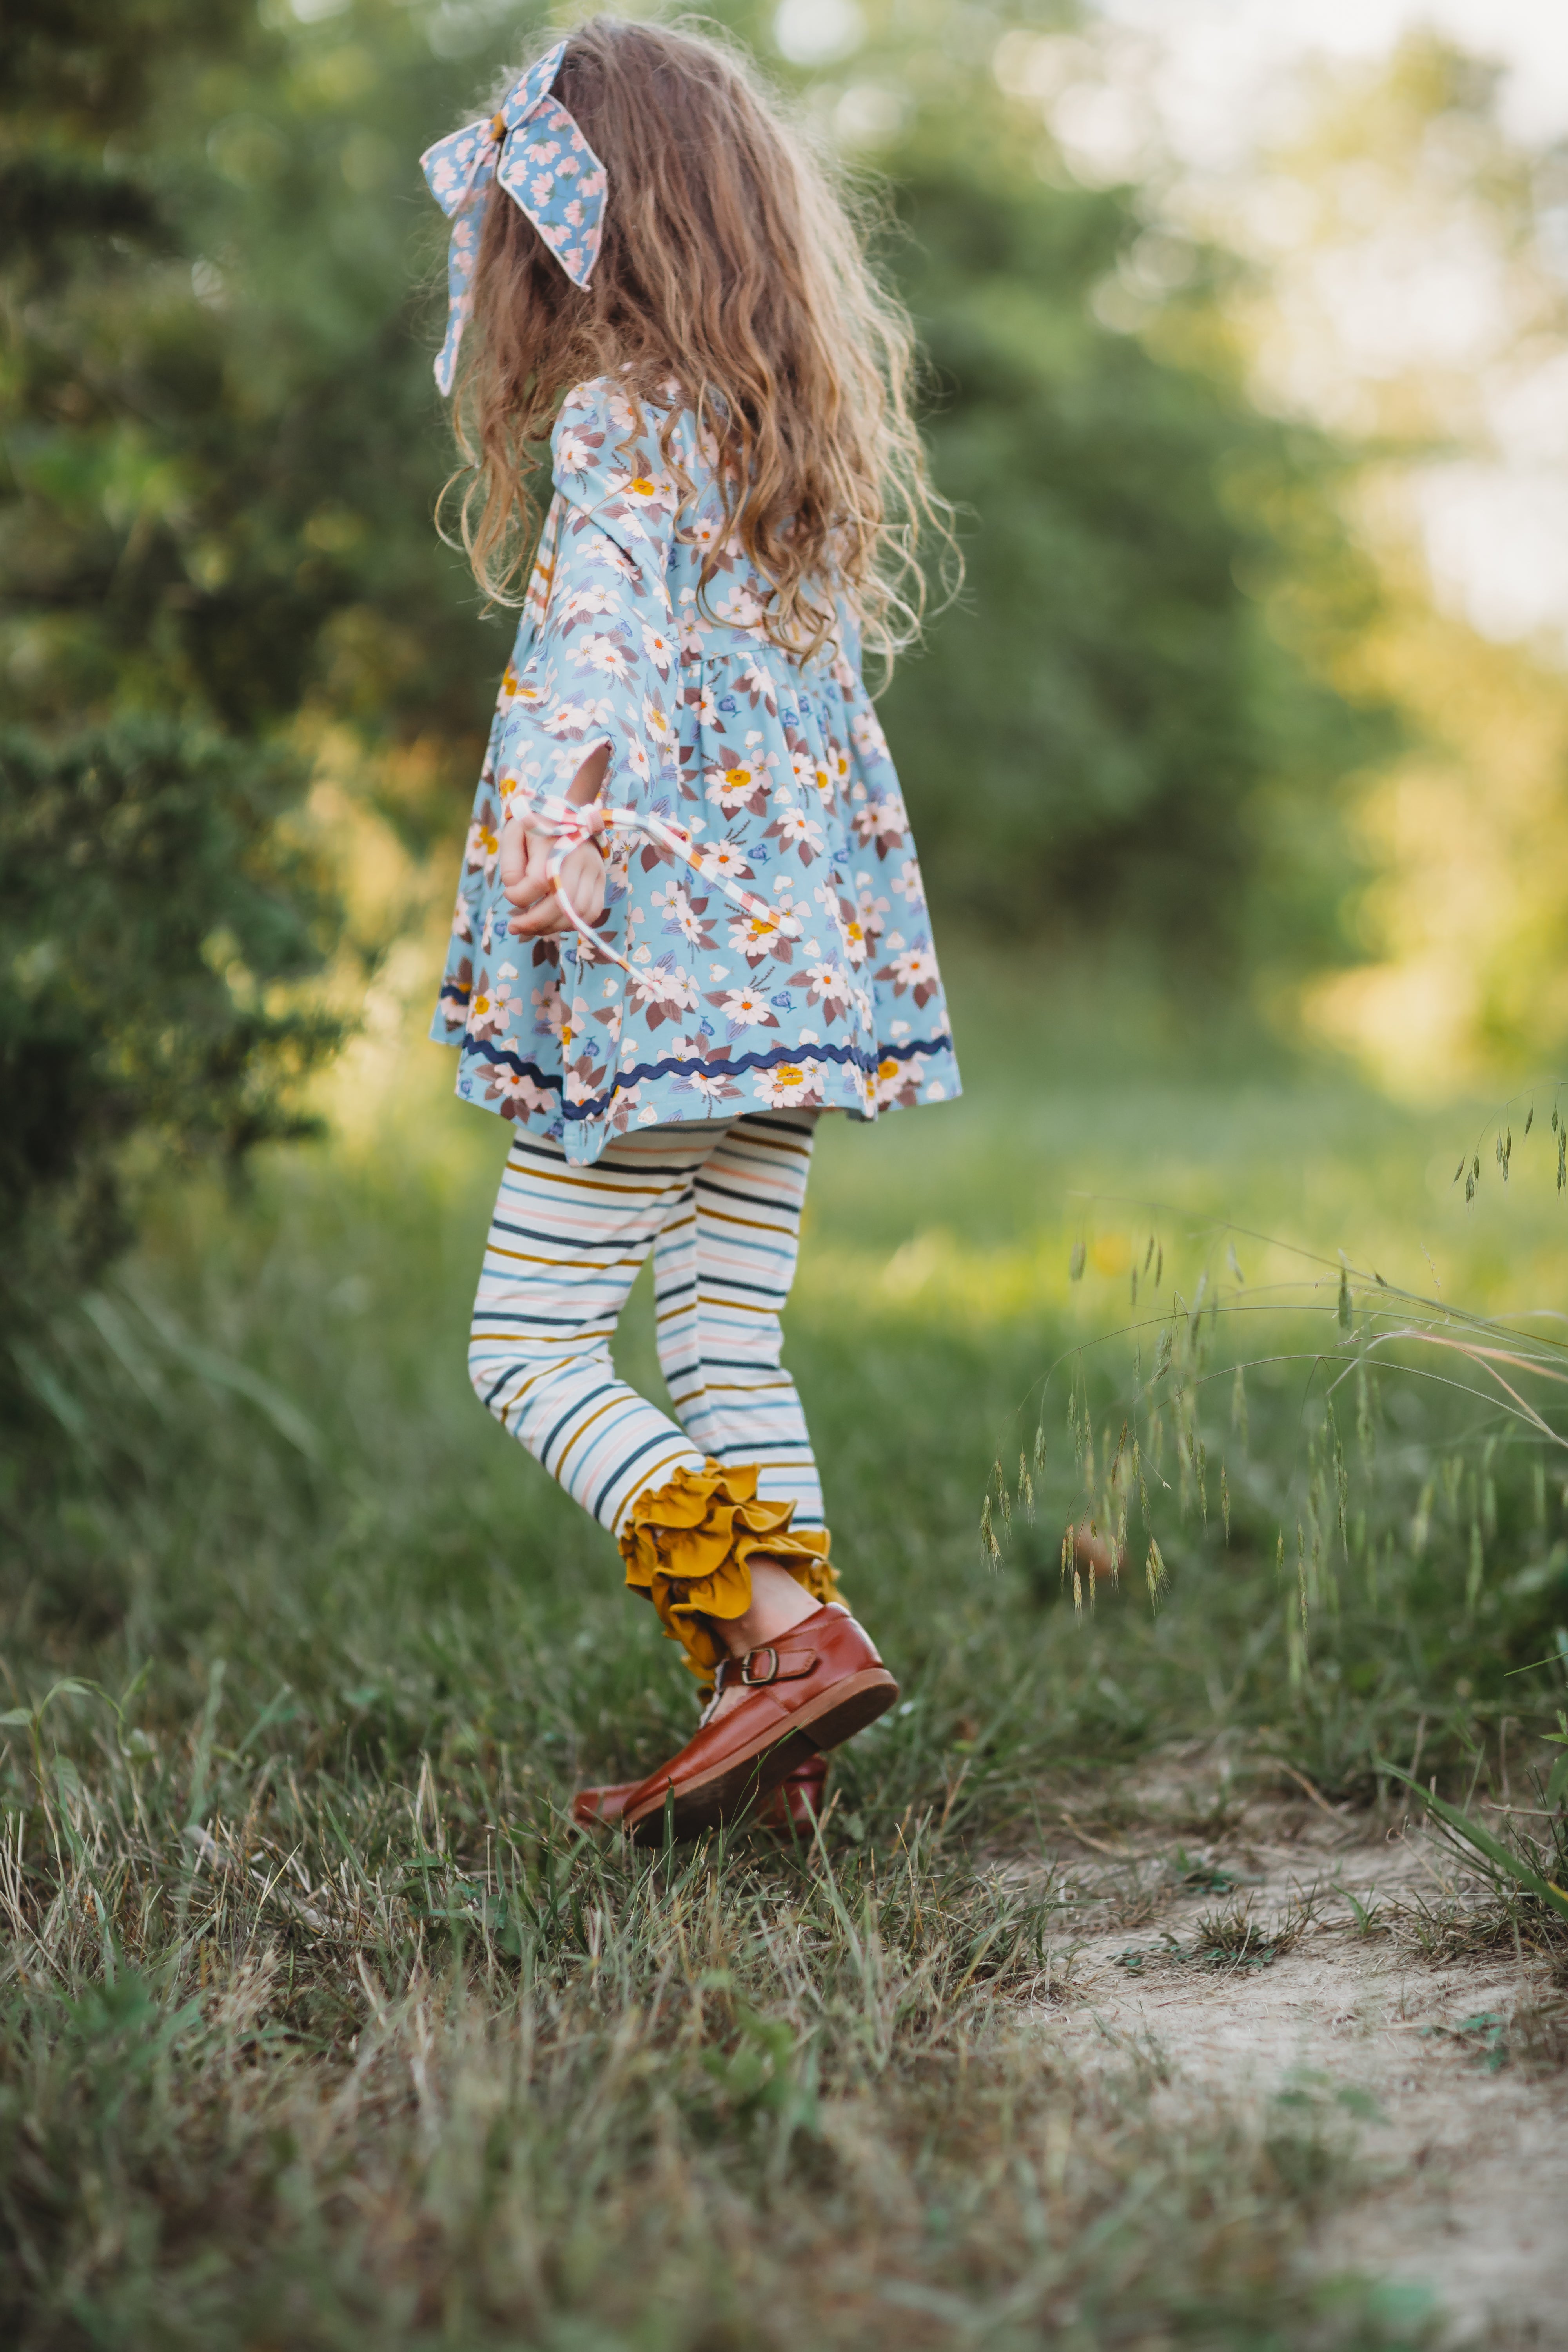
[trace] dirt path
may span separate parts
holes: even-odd
[[[1083,1932],[1062,1951],[1059,2024],[1080,2063],[1122,2063],[1131,2040],[1163,2077],[1153,2095],[1177,2115],[1214,2089],[1260,2105],[1273,2126],[1315,2128],[1321,2145],[1353,2148],[1367,2175],[1367,2191],[1326,2227],[1317,2252],[1326,2270],[1352,2268],[1427,2294],[1445,2315],[1450,2339],[1488,2348],[1568,2347],[1568,1999],[1542,1960],[1519,1949],[1476,1883],[1419,1827],[1392,1832],[1309,1801],[1220,1805],[1221,1826],[1202,1843],[1182,1839],[1176,1822],[1194,1819],[1191,1780],[1168,1774],[1142,1793],[1137,1831],[1125,1834],[1065,1817],[1059,1863],[1086,1907]]]

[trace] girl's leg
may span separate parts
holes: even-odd
[[[645,1129],[615,1146],[593,1170],[570,1170],[560,1151],[520,1137],[510,1158],[486,1255],[470,1356],[475,1384],[487,1404],[616,1537],[630,1585],[645,1593],[715,1696],[691,1740],[638,1783],[579,1792],[578,1819],[622,1822],[637,1838],[690,1834],[811,1779],[789,1817],[804,1822],[821,1795],[821,1757],[894,1704],[899,1689],[864,1631],[836,1599],[816,1471],[795,1391],[782,1370],[780,1312],[793,1276],[813,1123],[784,1114],[700,1129]],[[658,1257],[661,1358],[688,1426],[683,1432],[615,1375],[608,1345],[638,1264],[668,1226]],[[796,1528],[797,1504],[817,1523]]]
[[[694,1670],[706,1678],[731,1646],[721,1629],[727,1621],[769,1616],[768,1586],[783,1590],[790,1622],[801,1584],[820,1601],[834,1589],[822,1532],[792,1533],[793,1500],[762,1496],[753,1462],[716,1460],[616,1373],[608,1346],[637,1268],[668,1218],[691,1213],[692,1183],[727,1130],[714,1124],[641,1130],[615,1143],[593,1168],[570,1168],[559,1146],[519,1134],[509,1157],[487,1245],[469,1349],[470,1378],[482,1401],[579,1502],[617,1537],[631,1583],[652,1600],[668,1632],[683,1643]],[[756,1560],[760,1590],[753,1594],[750,1563]]]
[[[592,1168],[572,1168],[559,1145],[520,1130],[509,1155],[487,1244],[470,1338],[469,1378],[485,1405],[600,1523],[615,1533],[637,1493],[664,1485],[679,1468],[700,1473],[704,1456],[685,1433],[616,1374],[609,1344],[635,1276],[673,1205],[689,1197],[692,1175],[713,1146],[712,1128],[649,1130],[617,1141]]]
[[[691,1198],[674,1211],[658,1235],[654,1253],[659,1361],[680,1423],[696,1446],[717,1463],[755,1465],[759,1496],[795,1505],[792,1525],[796,1531],[822,1529],[824,1519],[820,1481],[798,1393],[782,1361],[782,1312],[795,1277],[802,1213],[816,1119],[816,1111],[780,1111],[741,1118],[723,1134],[694,1175]]]

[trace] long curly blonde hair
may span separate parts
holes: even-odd
[[[835,630],[834,593],[848,596],[868,647],[888,660],[919,634],[925,591],[916,544],[925,525],[952,549],[945,507],[931,489],[911,408],[915,341],[906,312],[875,278],[849,207],[803,125],[787,120],[746,62],[705,33],[600,16],[571,34],[553,89],[607,170],[608,196],[600,256],[586,290],[572,283],[520,207],[493,192],[486,210],[453,415],[463,463],[447,488],[460,493],[459,533],[478,581],[495,602],[518,603],[541,517],[531,492],[560,399],[574,384],[611,372],[661,415],[662,451],[685,495],[694,490],[671,452],[670,381],[714,443],[731,532],[766,583],[764,627],[775,645],[796,656],[814,653]]]

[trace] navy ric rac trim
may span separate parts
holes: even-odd
[[[879,1059],[910,1060],[916,1056],[952,1050],[951,1034],[945,1033],[937,1038],[886,1045],[874,1056],[849,1044],[815,1044],[807,1047],[782,1046],[733,1057],[671,1058],[618,1072],[612,1087],[584,1104],[568,1104],[564,1099],[563,1077],[558,1073],[547,1072],[489,1040],[463,1039],[464,1050],[563,1095],[562,1112],[567,1120],[586,1120],[597,1117],[619,1091],[649,1078],[699,1072],[734,1076],[790,1063],[826,1059],[853,1065],[866,1073],[875,1068]]]

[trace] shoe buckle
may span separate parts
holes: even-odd
[[[748,1654],[741,1663],[741,1683],[747,1688],[765,1686],[779,1678],[780,1660],[777,1649],[772,1645],[763,1645]],[[752,1671],[753,1661],[764,1657],[770,1661],[769,1671],[764,1674],[755,1674]]]

